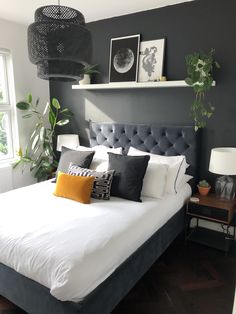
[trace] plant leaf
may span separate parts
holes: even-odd
[[[41,98],[37,98],[35,104],[36,108],[38,106],[40,99]]]
[[[37,131],[37,126],[36,128],[32,133],[30,137],[30,140],[32,140],[32,139],[35,135]]]
[[[49,102],[47,102],[45,108],[43,112],[43,116],[46,115],[48,109],[50,105]]]
[[[43,167],[46,168],[51,168],[51,164],[47,161],[43,161],[42,164]]]
[[[18,156],[21,157],[23,156],[22,148],[19,148],[19,149],[17,153]]]
[[[32,102],[32,95],[33,94],[29,93],[27,95],[27,102],[31,104]]]
[[[90,75],[95,73],[99,73],[101,72],[97,70],[98,64],[93,64],[95,65],[89,65],[83,68],[85,69],[82,70],[84,74],[86,74]]]
[[[220,65],[216,60],[215,63],[216,68],[220,69],[221,66]]]
[[[14,169],[23,161],[21,159],[19,160],[12,165],[13,169]]]
[[[44,151],[46,155],[47,156],[51,156],[53,154],[53,150],[52,146],[49,142],[45,141],[43,145]]]
[[[52,102],[53,107],[57,109],[57,110],[60,109],[60,105],[59,101],[55,98],[54,99],[53,97]]]
[[[43,141],[44,141],[46,133],[45,127],[43,125],[40,130],[40,134],[39,132],[40,136],[40,140]]]
[[[52,166],[55,168],[57,168],[59,163],[57,162],[59,161],[53,160]]]
[[[40,147],[38,144],[38,147],[37,145],[33,151],[34,155],[37,153]]]
[[[74,116],[73,112],[72,112],[67,108],[66,108],[62,110],[61,109],[60,114],[62,114],[66,116],[70,117]]]
[[[61,119],[63,120],[59,120],[56,124],[59,126],[63,126],[69,123],[69,119]]]
[[[28,157],[22,157],[22,161],[27,162],[27,163],[32,162],[32,159]]]
[[[189,86],[193,85],[193,80],[190,78],[186,78],[185,80],[186,84],[191,85]]]
[[[33,116],[33,114],[27,114],[21,117],[25,119],[28,118],[29,118]]]
[[[51,126],[51,128],[53,128],[56,121],[56,117],[54,113],[50,107],[49,116],[49,122]]]
[[[18,109],[23,110],[28,110],[30,106],[30,104],[24,101],[20,101],[22,102],[18,102],[16,105]]]
[[[34,139],[32,145],[32,150],[34,150],[37,145],[39,141],[39,134],[37,134]]]

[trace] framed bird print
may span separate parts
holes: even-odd
[[[139,64],[138,82],[155,81],[159,81],[160,77],[162,76],[163,68],[164,53],[165,43],[165,39],[157,39],[159,40],[146,41],[140,42]]]

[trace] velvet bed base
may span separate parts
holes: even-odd
[[[114,308],[160,256],[184,228],[184,216],[185,218],[184,208],[178,212],[150,238],[123,263],[118,267],[114,273],[110,276],[92,292],[81,302],[77,303],[71,302],[62,302],[53,297],[47,288],[28,278],[21,275],[14,270],[0,263],[0,294],[30,314],[109,314]]]
[[[56,299],[52,296],[47,288],[21,275],[15,271],[0,263],[0,294],[31,314],[109,314],[114,308],[172,242],[176,237],[184,228],[184,207],[178,212],[123,263],[102,283],[81,302],[77,303],[71,302],[62,302]],[[194,132],[193,126],[162,126],[138,124],[104,123],[96,123],[92,122],[90,125],[90,144],[93,146],[98,144],[110,147],[116,147],[121,146],[126,154],[130,146],[146,151],[169,156],[174,155],[185,155],[189,165],[188,173],[194,176],[195,181],[197,178],[198,158],[200,149],[199,132]],[[194,179],[191,186],[194,187]]]

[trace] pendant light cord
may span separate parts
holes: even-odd
[[[59,16],[61,16],[61,7],[60,0],[58,0],[59,12]]]

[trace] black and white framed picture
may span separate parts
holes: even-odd
[[[152,81],[158,81],[162,75],[163,69],[164,53],[165,43],[165,39],[157,39],[159,40],[144,41],[140,43],[139,67],[138,80],[139,82]]]
[[[124,82],[137,81],[138,66],[139,56],[139,52],[140,34],[130,36],[115,38],[111,38],[110,53],[109,77],[110,82]]]

